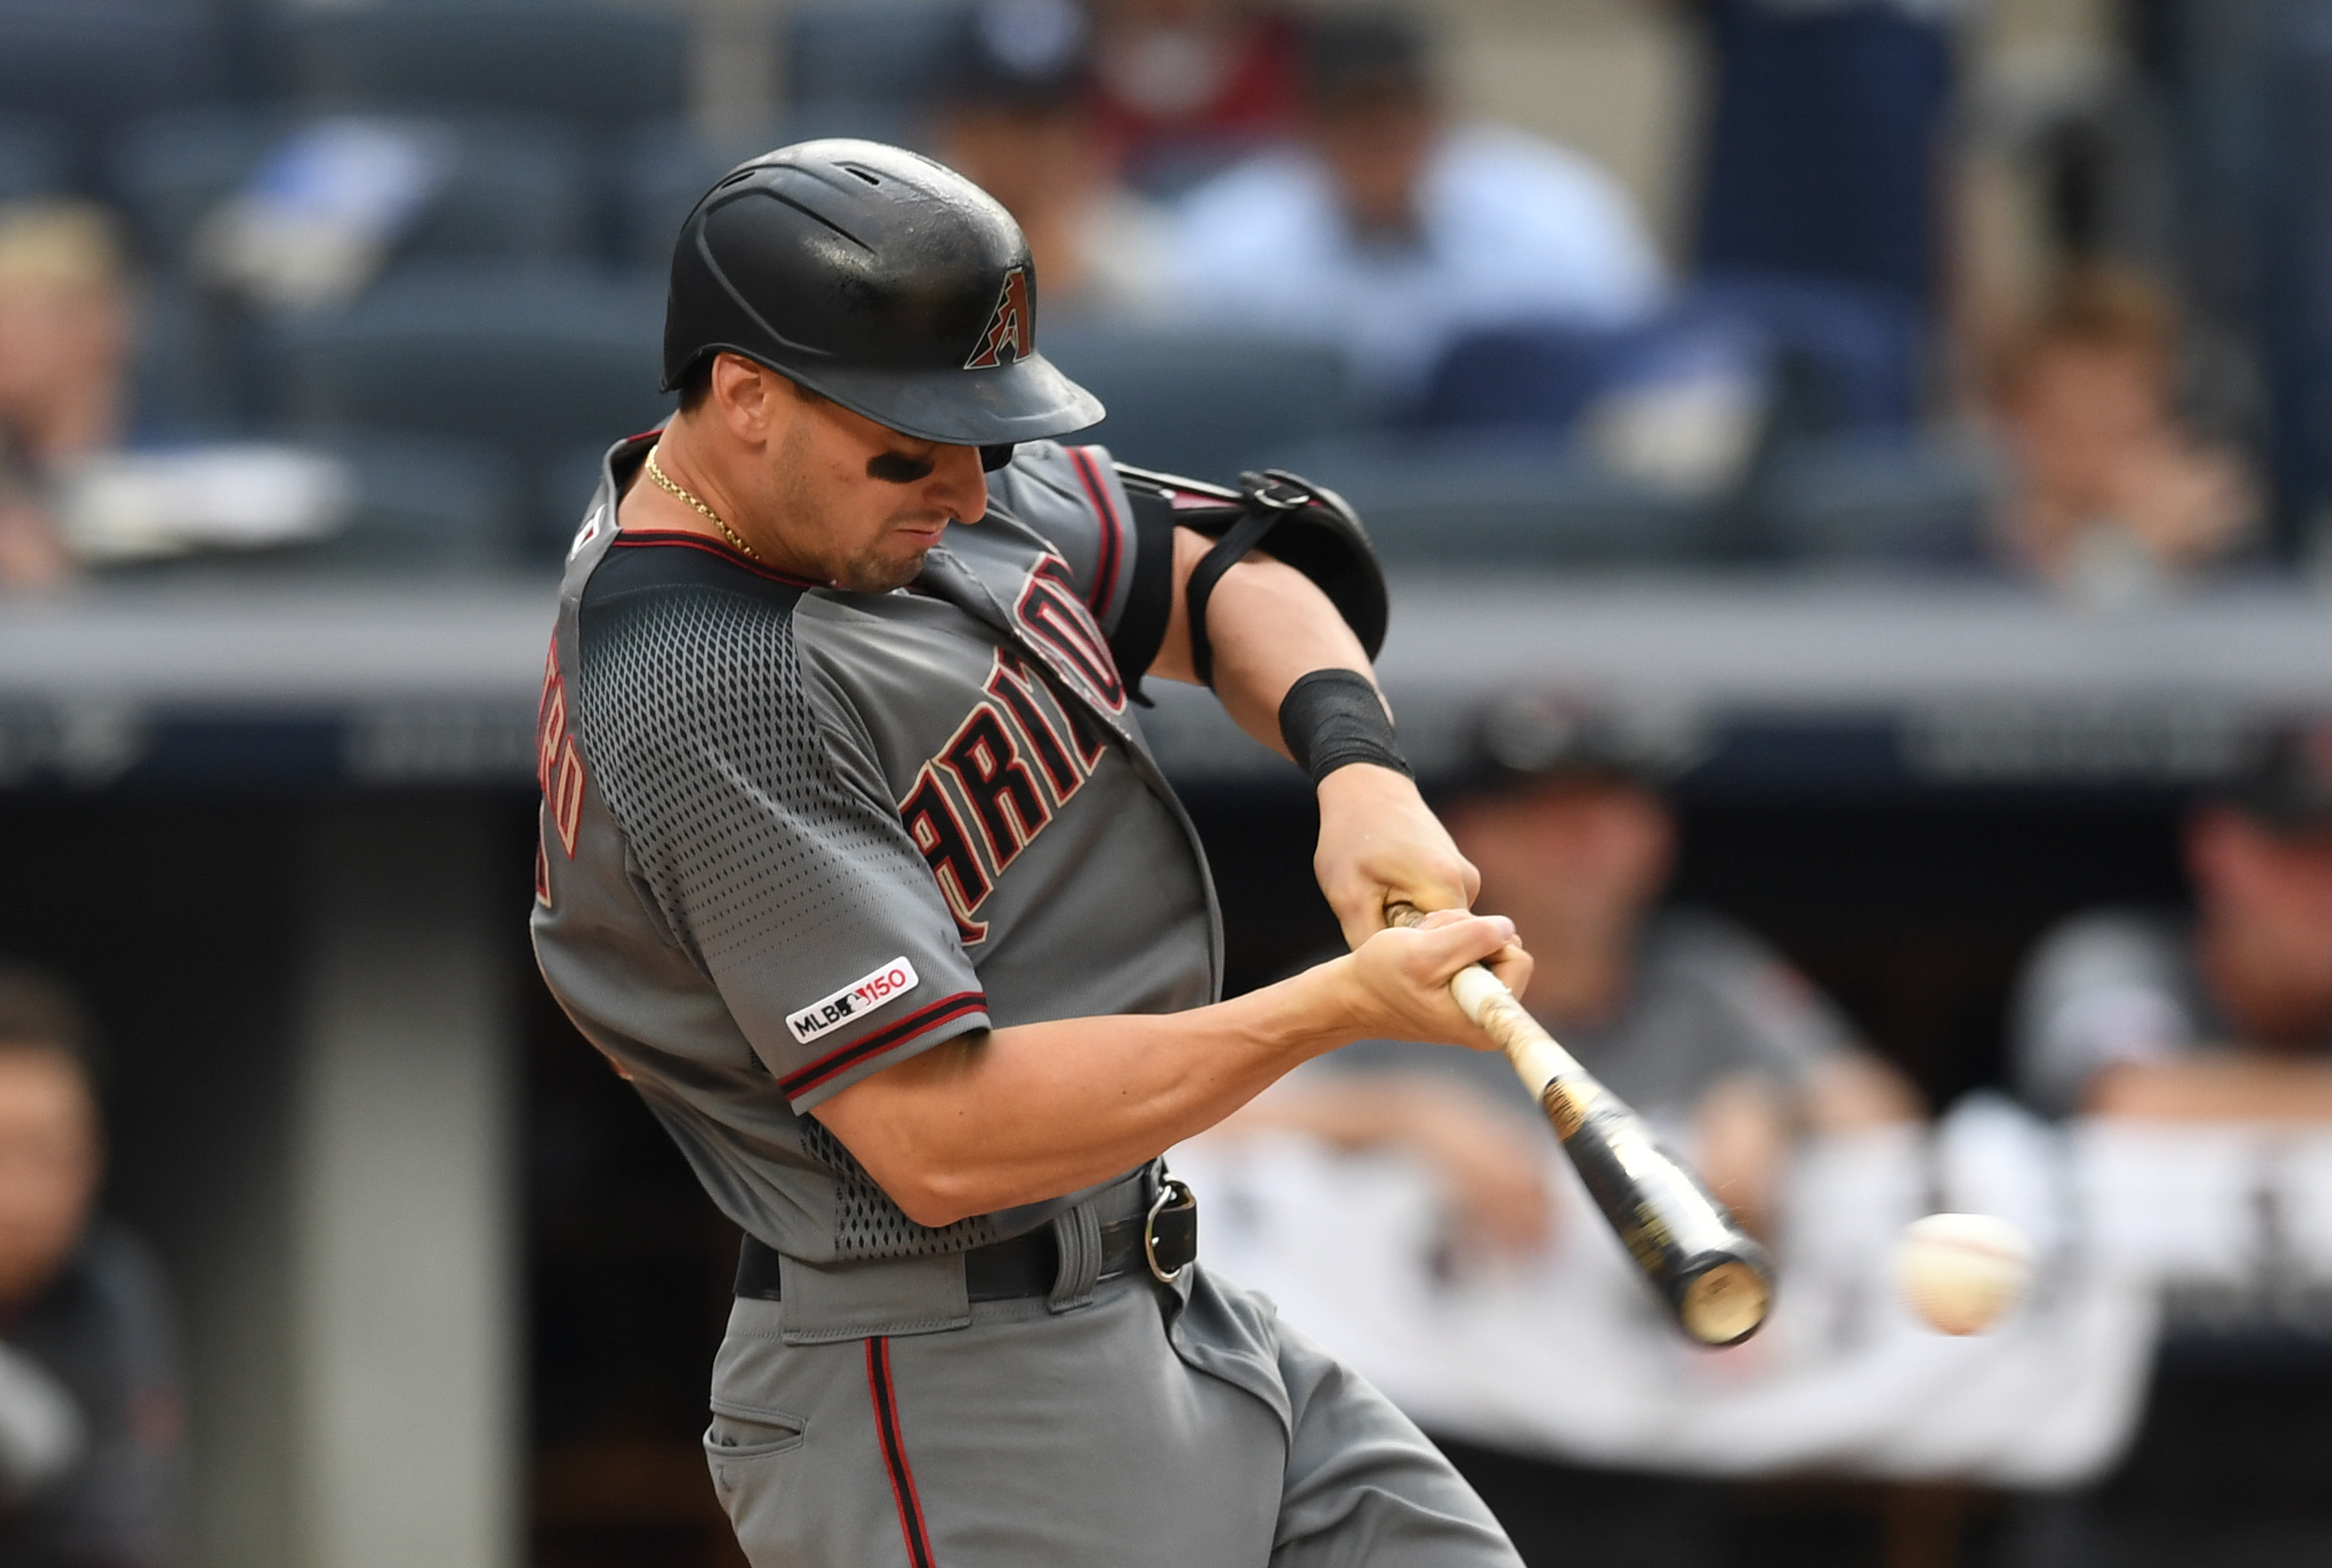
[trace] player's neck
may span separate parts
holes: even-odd
[[[644,464],[619,506],[622,527],[694,533],[788,575],[824,582],[828,575],[814,563],[798,559],[779,531],[768,528],[744,500],[745,486],[732,474],[733,464],[722,462],[693,428],[684,415],[671,421],[654,449],[656,464],[665,478],[687,496],[675,495],[655,483]],[[703,506],[691,505],[689,496]]]

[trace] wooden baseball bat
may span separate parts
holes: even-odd
[[[1594,1201],[1649,1280],[1661,1295],[1687,1336],[1714,1347],[1740,1343],[1763,1324],[1770,1307],[1773,1280],[1767,1255],[1682,1162],[1658,1145],[1641,1117],[1596,1080],[1548,1034],[1486,967],[1475,963],[1458,972],[1448,989],[1462,1011],[1498,1044],[1539,1103]],[[1386,911],[1391,924],[1419,926],[1426,915],[1412,905],[1395,902]]]

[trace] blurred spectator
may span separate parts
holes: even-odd
[[[19,966],[0,966],[0,1561],[24,1568],[140,1568],[174,1560],[175,1477],[182,1420],[169,1314],[157,1270],[142,1247],[115,1226],[90,1218],[104,1163],[87,1022],[72,999],[45,977]]]
[[[1859,1045],[1843,1018],[1793,969],[1747,932],[1716,915],[1657,908],[1675,856],[1676,830],[1660,783],[1687,757],[1679,737],[1544,698],[1502,703],[1482,724],[1478,784],[1444,811],[1458,844],[1483,874],[1477,908],[1509,915],[1537,964],[1524,1003],[1611,1091],[1672,1133],[1685,1133],[1710,1186],[1753,1227],[1770,1221],[1789,1150],[1799,1131],[1859,1128],[1916,1117],[1917,1095],[1896,1072]],[[1237,1125],[1295,1127],[1346,1147],[1389,1145],[1414,1152],[1445,1180],[1462,1238],[1523,1246],[1544,1230],[1544,1133],[1530,1099],[1502,1056],[1389,1042],[1364,1042],[1336,1053],[1256,1103]]]
[[[2069,273],[2034,318],[2015,332],[1999,358],[1993,384],[1996,417],[2019,481],[2002,520],[2000,549],[2020,568],[2053,583],[2108,596],[2209,567],[2255,542],[2260,502],[2242,464],[2232,453],[2202,446],[2184,429],[2173,406],[2177,341],[2174,314],[2160,293],[2133,276],[2087,267]]]
[[[1301,27],[1286,10],[1246,0],[1098,0],[1094,8],[1097,38],[1090,91],[1104,144],[1119,161],[1121,173],[1140,187],[1161,195],[1180,189],[1288,131],[1295,121]]]
[[[120,441],[127,415],[126,373],[131,348],[131,301],[125,260],[111,221],[100,208],[76,203],[24,203],[0,209],[0,588],[39,588],[68,577],[74,564],[51,512],[48,486],[74,464]]]
[[[1705,24],[1715,79],[1701,177],[1695,262],[1704,274],[1802,276],[1875,289],[1925,314],[1934,311],[1943,186],[1941,140],[1953,99],[1954,21],[1973,8],[1971,0],[1682,0]]]
[[[1208,323],[1320,338],[1344,347],[1362,381],[1391,404],[1414,399],[1441,353],[1466,331],[1524,320],[1604,328],[1640,317],[1658,302],[1661,268],[1638,215],[1617,181],[1576,154],[1509,130],[1450,125],[1420,24],[1400,13],[1360,12],[1323,15],[1305,51],[1304,135],[1297,145],[1261,157],[1192,194],[1181,214],[1175,272],[1180,308]]]
[[[186,443],[167,422],[139,416],[129,382],[135,320],[132,280],[111,219],[101,208],[79,203],[30,202],[0,206],[0,590],[44,588],[71,577],[80,567],[160,559],[200,550],[266,549],[311,543],[341,528],[352,503],[349,475],[330,455],[269,442]]]
[[[1124,317],[1149,313],[1162,293],[1163,220],[1152,206],[1118,184],[1084,87],[1089,58],[1085,15],[1068,0],[991,0],[970,12],[940,132],[941,159],[994,196],[1014,215],[1028,241],[1049,320],[1063,314]]]
[[[2278,734],[2249,773],[2191,814],[2184,848],[2196,903],[2192,914],[2105,912],[2076,917],[2043,939],[2021,981],[2013,1022],[2014,1066],[2021,1090],[2035,1106],[2054,1114],[2231,1120],[2332,1119],[2332,725],[2318,724]]]

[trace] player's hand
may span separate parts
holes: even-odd
[[[1432,913],[1416,929],[1381,929],[1333,965],[1343,967],[1348,1034],[1353,1038],[1383,1037],[1458,1046],[1494,1052],[1499,1047],[1465,1015],[1448,991],[1450,980],[1467,964],[1485,961],[1508,988],[1519,992],[1528,985],[1532,959],[1517,945],[1511,920],[1447,910]]]
[[[1399,901],[1429,911],[1468,909],[1479,887],[1479,873],[1458,851],[1443,825],[1426,805],[1413,780],[1393,770],[1358,762],[1330,772],[1316,787],[1321,825],[1314,861],[1315,875],[1350,947],[1356,949],[1385,926],[1386,905]]]

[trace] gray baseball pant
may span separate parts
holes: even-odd
[[[1520,1560],[1483,1504],[1411,1422],[1364,1381],[1277,1316],[1271,1303],[1197,1267],[1174,1288],[1139,1275],[1102,1283],[1068,1311],[1037,1298],[974,1304],[964,1326],[788,1343],[780,1302],[737,1300],[716,1363],[706,1448],[713,1482],[753,1568],[1520,1568]]]

